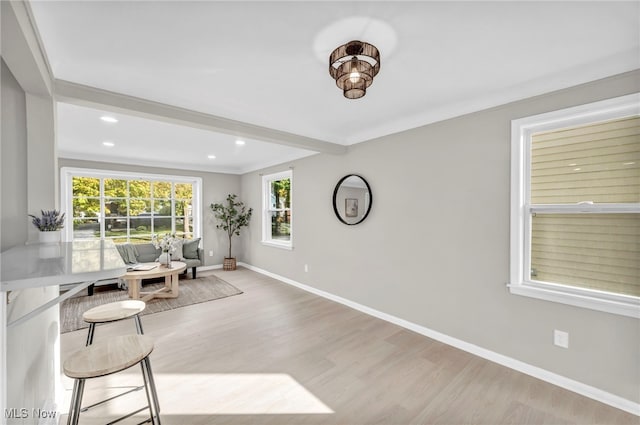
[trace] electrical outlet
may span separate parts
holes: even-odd
[[[566,332],[558,330],[554,330],[554,345],[564,348],[568,348],[569,346],[569,336],[568,332]]]
[[[308,272],[308,266],[306,263],[304,266],[304,271],[307,272]]]
[[[210,250],[209,252],[209,256],[212,257],[213,257],[213,250]]]

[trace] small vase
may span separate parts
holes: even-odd
[[[39,249],[39,258],[46,259],[54,258],[58,258],[62,255],[60,254],[61,248],[59,244],[61,241],[61,231],[40,231],[38,235]]]
[[[58,243],[61,241],[61,232],[62,231],[59,230],[55,231],[40,231],[39,234],[39,243],[43,244],[47,244]]]
[[[159,256],[158,260],[161,265],[167,268],[171,268],[171,261],[170,254],[167,252],[161,252],[163,253]]]

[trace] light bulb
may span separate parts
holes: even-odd
[[[349,77],[350,82],[354,84],[357,84],[361,79],[361,75],[358,70],[358,60],[356,56],[355,56],[350,60],[351,70]]]
[[[356,68],[353,68],[349,76],[350,81],[354,84],[358,83],[360,81],[361,77],[360,73],[358,72]]]

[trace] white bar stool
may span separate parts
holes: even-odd
[[[109,303],[92,308],[83,313],[83,320],[89,324],[89,328],[86,345],[92,345],[96,324],[118,321],[133,317],[136,325],[137,334],[144,334],[139,315],[146,307],[146,302],[138,300],[123,300]]]
[[[150,363],[148,358],[154,347],[153,341],[150,337],[142,335],[127,335],[112,337],[85,347],[74,353],[64,362],[63,369],[66,376],[75,379],[67,424],[76,425],[79,419],[84,388],[86,379],[90,379],[117,373],[137,364],[141,365],[142,372],[148,405],[112,422],[112,424],[120,421],[148,408],[151,417],[145,422],[150,422],[154,425],[160,425],[159,404]]]

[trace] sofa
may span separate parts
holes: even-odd
[[[203,249],[199,247],[200,238],[194,239],[183,239],[181,245],[171,256],[173,261],[179,261],[183,262],[187,265],[185,274],[190,267],[192,270],[192,278],[196,278],[197,267],[204,265],[204,253]],[[155,262],[162,252],[151,243],[145,243],[141,244],[116,244],[116,247],[122,257],[125,264],[130,264],[150,262]]]
[[[161,254],[161,250],[155,247],[152,243],[136,244],[115,244],[125,264],[130,264],[151,262],[155,262]],[[195,279],[197,267],[204,265],[204,253],[203,249],[199,247],[200,238],[195,239],[185,239],[180,247],[176,252],[172,254],[172,260],[184,262],[187,266],[184,272],[185,275],[190,267],[192,269],[192,278]],[[92,297],[95,287],[110,282],[110,280],[100,281],[93,284],[88,287],[88,295]],[[126,289],[126,284],[124,280],[120,278],[118,280],[118,287],[122,289]]]

